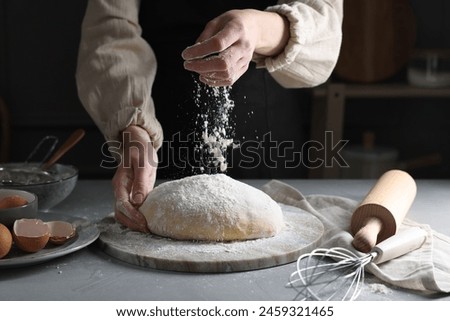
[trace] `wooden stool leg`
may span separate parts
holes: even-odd
[[[324,162],[319,166],[310,168],[309,175],[310,178],[338,178],[340,175],[340,165],[327,158],[327,147],[333,146],[339,142],[343,136],[343,129],[345,105],[345,84],[331,84],[327,86],[327,91],[325,97],[315,97],[312,113],[311,140],[316,144],[324,148],[320,150],[311,150],[312,154],[312,159]]]

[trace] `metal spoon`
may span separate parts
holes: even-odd
[[[43,164],[42,164],[41,168],[44,172],[48,169],[54,164],[68,151],[74,146],[84,137],[85,133],[86,132],[82,129],[78,129],[74,131],[60,147],[52,156],[52,157]]]

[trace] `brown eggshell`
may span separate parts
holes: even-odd
[[[76,235],[76,228],[70,223],[63,221],[52,221],[45,223],[48,225],[50,232],[50,236],[49,240],[51,244],[59,245],[63,244]]]
[[[24,198],[18,195],[10,195],[12,196],[7,196],[1,199],[0,200],[0,209],[2,209],[18,207],[28,204],[28,201]]]
[[[33,253],[38,251],[44,248],[47,244],[49,240],[50,235],[50,231],[48,225],[41,220],[37,219],[22,219],[14,221],[13,232],[13,238],[15,243],[17,247],[26,252]]]
[[[6,256],[9,252],[11,248],[12,244],[12,237],[11,233],[7,227],[2,224],[0,224],[0,259],[1,259]]]

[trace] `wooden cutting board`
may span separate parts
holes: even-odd
[[[411,57],[416,41],[416,23],[412,8],[408,0],[344,0],[343,39],[340,55],[334,73],[341,79],[354,82],[369,83],[383,81],[395,75],[404,67]]]
[[[205,242],[179,241],[152,235],[132,231],[116,223],[112,215],[105,218],[98,225],[101,232],[98,243],[105,253],[118,259],[134,265],[164,270],[209,273],[245,271],[276,266],[296,261],[301,254],[308,252],[316,247],[324,231],[323,224],[313,215],[298,208],[284,205],[280,205],[283,211],[286,227],[275,237],[247,241],[211,243]]]

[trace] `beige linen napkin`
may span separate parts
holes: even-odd
[[[434,293],[441,292],[450,293],[450,237],[444,235],[432,230],[428,225],[420,224],[406,218],[400,228],[407,228],[411,226],[417,226],[427,231],[427,237],[425,242],[420,248],[400,257],[378,265],[371,263],[365,269],[384,282],[403,288],[421,291],[425,293]],[[300,208],[312,214],[321,220],[325,229],[324,233],[318,247],[327,248],[339,246],[347,248],[357,253],[351,244],[353,238],[349,231],[352,213],[359,204],[357,201],[338,196],[316,195],[304,196],[292,186],[276,180],[273,180],[263,186],[262,190],[278,202]]]

